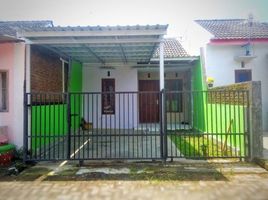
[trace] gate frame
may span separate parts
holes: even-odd
[[[249,92],[247,104],[248,113],[247,114],[247,130],[249,131],[246,136],[247,136],[248,144],[245,144],[246,149],[245,158],[250,158],[251,161],[255,157],[260,155],[259,152],[261,147],[260,142],[262,142],[262,132],[260,131],[261,115],[261,97],[260,82],[255,82],[251,84]],[[166,92],[164,89],[159,92],[160,98],[159,108],[160,118],[160,134],[159,132],[160,140],[160,154],[159,159],[166,162],[167,158],[170,158],[168,152],[167,118],[166,107],[167,106],[165,102],[166,98]],[[27,161],[29,133],[29,126],[32,122],[29,123],[29,110],[31,105],[28,104],[31,99],[30,93],[25,92],[24,97],[24,153],[23,157],[25,162]],[[70,95],[73,94],[69,92],[67,93],[62,93],[66,100],[67,110],[67,139],[68,144],[67,149],[67,153],[66,160],[76,160],[78,159],[71,159],[71,102]],[[148,157],[144,158],[134,158],[137,159],[153,159]],[[130,158],[114,158],[114,160],[119,159],[132,159]],[[87,160],[86,158],[82,158],[78,160]],[[101,158],[99,159],[107,160],[107,158]],[[95,160],[94,158],[92,159],[87,159],[90,160]],[[255,120],[253,122],[250,120]]]

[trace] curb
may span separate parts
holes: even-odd
[[[253,161],[261,167],[267,170],[268,172],[268,159],[258,158],[254,158],[254,160]]]

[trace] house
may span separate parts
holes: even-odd
[[[23,90],[24,80],[25,58],[25,41],[18,39],[16,35],[18,30],[25,29],[23,30],[28,30],[34,27],[44,27],[51,26],[53,22],[47,21],[5,21],[0,23],[0,126],[7,126],[9,138],[11,142],[16,144],[20,147],[22,146],[23,136]]]
[[[25,28],[16,28],[16,43],[22,46],[18,68],[22,71],[13,73],[18,79],[4,75],[4,80],[13,80],[18,88],[13,87],[11,83],[9,89],[13,94],[12,99],[16,99],[16,105],[10,99],[5,101],[12,107],[16,108],[16,112],[11,112],[13,118],[2,124],[15,128],[10,128],[10,132],[13,137],[13,141],[18,147],[24,146],[24,160],[92,160],[115,159],[162,159],[208,157],[221,157],[244,158],[248,156],[248,109],[246,101],[247,93],[242,94],[242,100],[236,105],[231,105],[232,98],[227,99],[224,104],[218,99],[226,98],[222,91],[207,92],[203,77],[201,58],[188,55],[177,40],[173,38],[164,38],[168,25],[105,26],[63,27],[46,24]],[[237,110],[240,114],[236,115],[232,110]],[[4,48],[2,57],[6,59],[3,53],[7,52]]]
[[[262,112],[263,120],[263,129],[268,131],[268,89],[267,91],[268,83],[268,23],[255,21],[251,16],[249,19],[232,19],[210,20],[196,20],[196,22],[213,36],[205,48],[205,63],[206,76],[215,78],[214,86],[221,86],[236,83],[247,81],[261,81],[262,89],[262,104],[263,108]]]
[[[8,105],[8,112],[1,112],[1,126],[8,126],[12,142],[22,147],[23,113],[23,86],[25,81],[25,89],[29,93],[59,93],[70,92],[99,93],[86,98],[98,98],[95,105],[82,104],[86,113],[79,113],[81,108],[77,103],[72,108],[73,127],[79,126],[81,116],[86,121],[92,124],[94,128],[106,127],[111,128],[139,129],[141,124],[148,124],[159,123],[160,111],[158,107],[160,101],[158,92],[160,91],[159,57],[160,53],[159,42],[163,41],[163,52],[165,68],[164,74],[166,89],[171,90],[191,90],[192,69],[198,62],[198,57],[192,57],[187,54],[179,42],[173,38],[163,39],[168,25],[143,26],[91,27],[54,27],[52,21],[38,21],[22,22],[2,22],[2,40],[1,44],[3,63],[5,59],[11,63],[1,65],[2,69],[8,70],[8,95],[3,91],[7,89],[2,86],[2,95],[6,95],[4,105]],[[32,131],[40,129],[47,129],[48,124],[47,120],[39,124],[37,117],[39,112],[46,113],[43,109],[35,110],[45,105],[51,104],[63,114],[62,98],[44,96],[32,96],[31,127]],[[190,107],[189,101],[185,100],[178,103],[174,100],[174,97],[170,97],[170,103],[168,107],[178,122],[190,123],[189,111],[182,111],[184,107]],[[60,121],[62,124],[54,127],[59,134],[67,129],[65,122]],[[144,95],[137,99],[138,93],[145,91],[155,93],[150,95]],[[114,98],[110,95],[104,96],[100,92],[118,92]],[[143,106],[149,99],[152,103],[149,107]],[[132,104],[126,109],[122,104]],[[14,46],[19,49],[14,54]],[[2,79],[7,79],[5,72]],[[124,111],[124,115],[116,114]],[[2,106],[4,111],[7,107]],[[122,94],[128,92],[133,94]],[[107,116],[110,117],[107,123]],[[131,103],[130,98],[134,99]]]

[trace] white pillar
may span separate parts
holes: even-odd
[[[160,59],[160,78],[159,76],[160,84],[160,90],[164,89],[164,44],[162,40],[160,43],[160,44],[159,61]]]
[[[161,137],[161,154],[166,161],[167,155],[167,139],[165,134],[166,132],[166,126],[165,109],[165,96],[162,92],[161,94],[161,102],[160,109],[161,107],[160,121],[160,125],[161,135],[165,136],[166,137]],[[159,76],[160,84],[160,90],[161,92],[164,88],[164,44],[162,40],[160,43],[159,59],[160,69],[160,78]]]
[[[26,59],[25,64],[26,62],[25,69],[25,77],[26,91],[27,93],[31,92],[31,83],[30,79],[31,81],[30,75],[31,77],[31,49],[30,44],[26,44],[25,51],[26,56],[25,57]]]

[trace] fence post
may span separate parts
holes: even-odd
[[[261,86],[261,82],[259,81],[252,81],[249,85],[249,119],[248,123],[249,127],[249,158],[252,162],[253,159],[262,157],[263,153],[263,142],[262,121],[262,101]]]
[[[71,107],[70,94],[69,92],[65,95],[67,95],[67,137],[68,135],[67,140],[67,159],[70,159],[71,151]]]
[[[27,99],[28,101],[27,97],[27,93],[25,91],[24,93],[24,109],[23,126],[23,130],[24,128],[23,133],[24,133],[23,136],[24,136],[23,139],[23,162],[25,163],[27,161],[28,147],[28,110]]]
[[[159,106],[160,114],[160,134],[161,156],[162,160],[165,162],[167,158],[167,139],[166,126],[166,122],[165,105],[165,96],[166,94],[164,89],[163,88],[160,92],[160,102]]]

